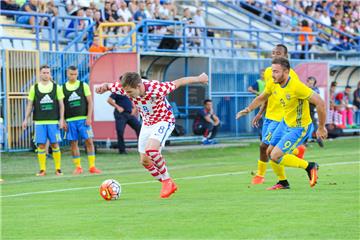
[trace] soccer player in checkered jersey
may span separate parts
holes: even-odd
[[[177,186],[170,177],[165,160],[161,153],[161,149],[173,130],[175,125],[175,118],[171,110],[171,106],[166,99],[167,95],[176,89],[182,86],[193,83],[199,83],[208,84],[208,76],[204,73],[196,77],[185,77],[169,82],[164,82],[143,80],[138,73],[132,72],[127,72],[120,78],[120,82],[112,83],[105,83],[96,89],[96,92],[100,94],[110,90],[111,92],[128,96],[137,108],[143,120],[138,142],[138,150],[140,154],[140,159],[143,166],[149,171],[151,175],[162,183],[162,188],[160,194],[160,198],[167,198],[177,190]]]

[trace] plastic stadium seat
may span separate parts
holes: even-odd
[[[30,40],[24,40],[22,41],[23,47],[25,50],[33,50],[35,49],[32,44],[32,41]]]
[[[22,40],[17,39],[13,39],[13,47],[14,49],[18,49],[23,50],[24,49],[23,45]]]
[[[3,48],[6,49],[13,49],[13,46],[10,40],[8,39],[3,39],[1,40]]]

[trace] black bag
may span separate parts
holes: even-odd
[[[175,124],[175,127],[172,133],[171,132],[171,136],[181,136],[185,135],[185,131],[183,127],[181,125]]]
[[[180,40],[170,37],[163,37],[158,47],[158,49],[172,49],[176,50],[180,46],[181,42]]]

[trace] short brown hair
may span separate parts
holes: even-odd
[[[49,69],[51,68],[47,65],[45,64],[40,66],[40,71],[43,69]]]
[[[283,69],[290,70],[290,64],[288,59],[287,58],[279,57],[278,58],[274,58],[272,61],[272,64],[277,64],[281,65]]]
[[[119,78],[121,82],[123,87],[127,87],[128,86],[132,88],[136,88],[139,83],[140,85],[141,81],[141,76],[136,72],[127,72]]]

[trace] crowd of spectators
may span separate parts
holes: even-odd
[[[341,33],[341,32],[358,37],[360,36],[360,1],[338,0],[331,0],[327,1],[323,0],[279,0],[275,3],[271,0],[246,0],[244,1],[240,1],[241,6],[245,9],[257,15],[262,17],[266,20],[275,22],[276,25],[290,29],[293,31],[303,31],[305,26],[307,28],[306,32],[318,31],[321,33],[317,37],[318,45],[320,45],[324,42],[329,43],[328,46],[329,50],[339,51],[342,50],[348,50],[352,47],[350,43],[355,43],[353,39]],[[295,9],[307,15],[312,18],[305,17],[290,9]],[[314,40],[307,39],[309,43],[312,44]],[[340,31],[335,31],[329,27],[331,27]],[[314,22],[315,18],[318,22]],[[273,19],[273,14],[275,15]]]
[[[330,88],[330,101],[328,118],[328,122],[335,124],[339,128],[357,128],[356,122],[357,124],[359,120],[354,118],[358,118],[358,114],[353,114],[359,112],[360,108],[360,80],[357,85],[357,89],[353,91],[351,86],[347,85],[343,91],[336,91],[337,86],[337,82],[332,82]]]
[[[179,13],[174,0],[94,0],[90,1],[80,0],[52,0],[48,1],[42,0],[23,0],[19,2],[18,0],[6,0],[1,2],[1,9],[27,12],[32,13],[44,13],[52,15],[51,19],[47,18],[40,18],[35,21],[35,16],[14,16],[10,14],[7,17],[14,18],[17,23],[21,24],[25,24],[33,26],[37,23],[41,26],[46,26],[53,25],[54,18],[59,15],[63,17],[72,16],[83,18],[85,17],[91,20],[84,20],[74,19],[68,22],[67,29],[64,35],[66,38],[71,39],[75,37],[77,32],[83,30],[90,24],[95,23],[94,30],[96,36],[98,33],[98,28],[101,23],[110,22],[140,22],[144,19],[168,20],[183,21],[190,25],[205,26],[205,22],[202,13],[202,9],[198,8],[194,14],[186,7],[181,14]],[[200,40],[195,38],[201,33],[196,29],[188,28],[185,33],[188,39],[189,45],[200,45]],[[117,34],[126,34],[130,31],[130,27],[113,27],[107,29],[107,33],[109,32]],[[160,28],[149,29],[158,33],[168,34],[171,33],[172,29]],[[35,27],[33,27],[33,32],[35,32]]]

